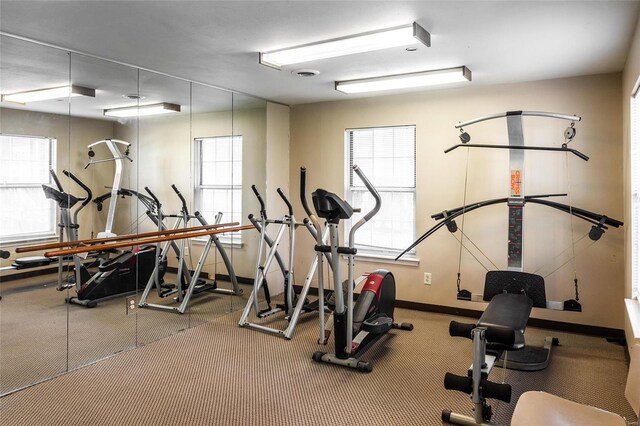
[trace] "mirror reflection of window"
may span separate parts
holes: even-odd
[[[49,171],[55,168],[55,159],[56,139],[47,137],[10,135],[2,134],[0,138],[0,211],[0,243],[30,241],[55,237],[56,231],[56,204],[43,195],[42,184],[53,185]],[[30,206],[26,210],[23,206]]]
[[[222,223],[242,222],[242,148],[243,140],[242,135],[196,138],[196,165],[195,208],[202,213],[208,223],[214,223],[216,213],[222,212]],[[223,234],[219,239],[224,243],[232,243],[232,236]]]

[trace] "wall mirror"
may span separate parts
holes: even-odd
[[[69,157],[70,145],[69,97],[63,95],[55,99],[30,101],[29,96],[38,96],[32,92],[24,94],[25,98],[3,96],[0,106],[0,239],[3,249],[12,250],[17,245],[34,244],[57,239],[59,218],[56,203],[46,198],[42,185],[54,186],[51,170],[60,176],[61,186],[68,183],[62,172],[70,167]],[[0,275],[0,388],[2,394],[62,373],[68,369],[67,344],[67,306],[64,301],[69,291],[58,291],[57,263],[35,269],[47,269],[48,274],[35,277],[23,273],[21,279],[10,279],[12,259],[6,259],[0,265],[10,269]],[[66,88],[70,82],[70,55],[66,52],[2,36],[0,46],[0,85],[2,94],[14,94],[42,89]],[[38,265],[37,252],[17,255],[27,263]]]
[[[266,102],[252,97],[86,55],[2,36],[0,90],[3,95],[46,88],[66,88],[67,92],[48,100],[30,100],[20,103],[3,97],[1,106],[0,199],[2,222],[0,248],[11,251],[11,259],[0,259],[0,394],[5,394],[118,353],[168,336],[244,307],[254,272],[259,234],[252,229],[196,238],[119,248],[112,251],[67,256],[44,265],[17,270],[13,265],[17,257],[42,256],[47,249],[15,254],[15,247],[57,243],[63,223],[64,240],[101,238],[231,223],[248,224],[247,214],[260,212],[257,201],[249,188],[253,183],[264,193],[266,186]]]

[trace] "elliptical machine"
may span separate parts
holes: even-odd
[[[44,184],[42,186],[46,198],[55,201],[60,210],[60,222],[58,225],[60,229],[59,241],[63,243],[65,231],[67,236],[67,241],[76,241],[79,239],[78,232],[79,227],[78,220],[78,214],[92,199],[92,192],[88,186],[72,173],[63,169],[63,174],[72,180],[85,191],[86,196],[82,198],[73,196],[69,193],[64,192],[62,185],[54,170],[50,170],[50,174],[55,185],[55,188]],[[75,283],[80,283],[89,279],[90,274],[82,263],[80,257],[74,255],[72,258],[74,266],[74,277],[68,281],[63,280],[64,261],[63,257],[58,258],[58,283],[57,290],[62,291],[69,287],[73,287]],[[73,212],[73,218],[71,215],[71,210],[78,202],[82,202]]]
[[[368,275],[360,294],[354,304],[353,300],[354,282],[354,258],[357,252],[355,246],[355,232],[375,215],[381,208],[381,197],[358,166],[354,164],[353,168],[375,200],[375,207],[363,216],[350,230],[348,246],[339,246],[339,220],[351,218],[355,210],[344,200],[334,193],[319,189],[312,193],[312,201],[318,216],[325,219],[330,235],[330,245],[325,245],[319,236],[322,234],[320,224],[315,220],[317,243],[315,247],[320,264],[325,253],[331,253],[331,264],[335,286],[335,309],[333,315],[333,328],[335,343],[335,355],[319,351],[313,354],[312,359],[317,362],[324,362],[356,369],[361,372],[371,372],[373,368],[372,364],[359,358],[366,349],[392,328],[412,331],[413,325],[409,323],[395,323],[393,319],[395,303],[395,280],[392,273],[381,268]],[[348,265],[348,277],[346,283],[342,282],[341,274],[340,255],[347,255]],[[324,279],[320,273],[318,288],[319,300],[324,300]],[[324,322],[324,312],[320,311],[320,321]],[[344,285],[346,285],[346,302],[345,300]]]
[[[100,252],[96,272],[92,273],[87,271],[84,265],[80,264],[79,257],[74,254],[75,270],[75,279],[73,283],[62,284],[65,288],[75,286],[76,290],[76,296],[65,298],[67,303],[80,305],[89,308],[95,307],[99,300],[135,293],[139,289],[143,288],[153,271],[157,251],[155,246],[143,246],[122,252],[111,258],[109,252]],[[112,231],[115,218],[116,204],[119,192],[124,160],[133,161],[129,156],[130,143],[115,139],[104,139],[88,145],[89,162],[85,165],[85,169],[94,164],[114,161],[115,165],[114,181],[111,190],[112,197],[109,207],[108,215],[104,231],[97,234],[97,238],[106,238],[116,236]],[[106,145],[112,156],[104,159],[94,159],[95,154],[93,148],[100,145]],[[57,179],[56,184],[60,192],[59,196],[66,200],[71,195],[64,193]],[[88,187],[79,181],[76,177],[67,175],[88,192]],[[52,188],[44,188],[47,197],[51,197]],[[90,192],[88,198],[83,200],[82,208],[91,200]],[[121,145],[126,149],[123,154],[117,146]],[[75,239],[77,239],[77,221],[73,226],[76,232]],[[64,206],[55,198],[58,203],[64,214]],[[79,208],[74,214],[75,222]]]

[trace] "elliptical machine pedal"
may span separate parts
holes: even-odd
[[[383,334],[389,331],[392,327],[393,323],[393,319],[389,317],[383,313],[379,313],[369,318],[364,320],[362,324],[360,329],[366,332],[374,334]]]

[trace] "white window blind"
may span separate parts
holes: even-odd
[[[209,223],[213,223],[218,212],[223,212],[222,223],[235,222],[242,222],[242,136],[221,136],[221,137],[196,138],[196,167],[197,175],[195,191],[195,206]],[[231,242],[233,235],[223,235],[219,239],[224,242]]]
[[[415,126],[388,127],[351,129],[344,131],[347,147],[348,180],[347,199],[352,206],[362,208],[362,213],[355,213],[351,220],[346,223],[346,236],[353,223],[357,222],[362,215],[373,208],[374,200],[360,179],[353,171],[351,166],[357,164],[379,192],[382,199],[382,207],[378,214],[365,226],[357,230],[355,243],[361,252],[392,255],[401,252],[415,240],[415,200],[416,174],[415,170],[416,134]]]
[[[50,170],[55,168],[55,150],[56,140],[52,138],[10,135],[0,135],[0,242],[21,241],[53,237],[56,233],[56,206],[53,201],[46,199],[41,184],[51,184]]]
[[[632,242],[632,297],[638,297],[640,284],[640,207],[640,95],[640,91],[637,84],[634,92],[631,97],[630,106],[630,125],[631,141],[630,145],[631,177],[631,226]]]

